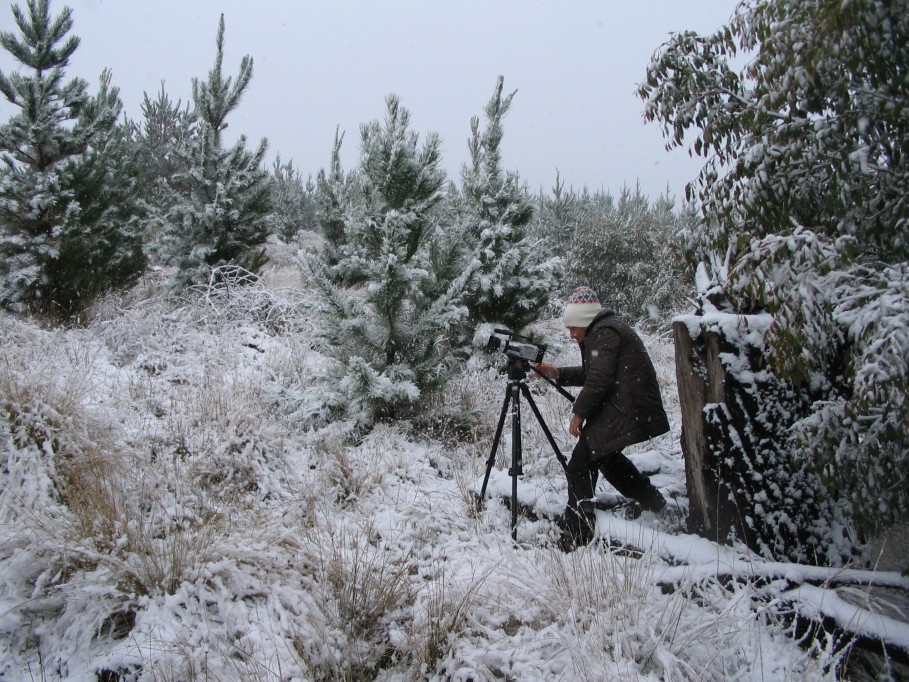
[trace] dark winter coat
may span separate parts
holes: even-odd
[[[581,433],[587,436],[592,458],[597,459],[635,443],[646,441],[669,431],[669,422],[663,407],[658,383],[652,362],[640,338],[631,327],[617,319],[613,311],[604,310],[587,327],[584,341],[580,346],[583,366],[560,368],[559,384],[569,386],[583,386],[574,403],[573,412],[586,420]]]

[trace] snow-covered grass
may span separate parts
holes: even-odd
[[[296,310],[301,291],[252,287],[174,302],[146,293],[155,287],[149,283],[129,300],[107,301],[85,328],[52,331],[5,315],[0,322],[0,443],[3,447],[0,498],[0,679],[85,680],[150,680],[761,680],[832,679],[840,656],[832,645],[796,642],[775,606],[783,597],[767,585],[793,567],[760,571],[755,557],[682,534],[686,503],[672,347],[666,339],[650,338],[674,431],[628,452],[674,502],[667,519],[631,521],[598,511],[602,541],[567,554],[556,549],[553,516],[565,503],[564,473],[528,409],[524,417],[524,475],[519,482],[520,503],[535,513],[519,519],[516,544],[510,537],[508,454],[499,455],[482,509],[476,503],[504,393],[505,379],[493,369],[475,369],[458,376],[438,406],[456,404],[479,415],[477,423],[431,422],[422,433],[383,424],[357,445],[303,430],[296,409],[322,359],[310,343],[309,322]],[[566,429],[567,401],[544,385],[532,382],[535,399],[566,455],[572,445]],[[555,322],[539,327],[552,341],[552,358],[569,362],[575,352]],[[502,451],[510,454],[507,428]],[[601,482],[604,499],[614,494]]]

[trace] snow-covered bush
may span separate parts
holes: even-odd
[[[762,556],[822,565],[842,565],[854,559],[857,542],[853,528],[845,517],[842,503],[831,496],[808,458],[793,457],[793,434],[791,425],[812,412],[812,402],[806,394],[780,378],[761,361],[766,351],[765,334],[773,319],[768,314],[744,316],[712,310],[704,314],[679,317],[677,333],[681,351],[690,357],[680,360],[680,371],[700,378],[686,379],[686,411],[691,415],[698,411],[697,421],[686,422],[685,451],[691,464],[690,485],[706,489],[689,511],[689,528],[721,541],[742,542]],[[703,381],[704,394],[695,386]]]

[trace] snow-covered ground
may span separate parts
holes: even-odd
[[[476,425],[445,423],[406,436],[402,426],[383,425],[357,446],[303,430],[298,406],[322,360],[311,344],[310,322],[298,311],[299,289],[256,286],[175,303],[162,300],[149,280],[124,299],[106,301],[86,328],[50,331],[6,315],[0,319],[0,438],[3,466],[0,472],[0,679],[19,680],[764,680],[834,679],[838,655],[831,641],[797,642],[792,634],[792,608],[815,609],[813,614],[865,619],[861,630],[906,644],[909,631],[894,613],[856,609],[855,589],[837,590],[840,571],[764,562],[740,549],[719,546],[684,533],[685,487],[672,344],[667,338],[646,337],[660,375],[672,433],[626,451],[673,501],[672,512],[660,519],[625,520],[621,513],[597,512],[602,541],[567,554],[557,550],[552,515],[565,505],[563,471],[528,409],[523,414],[524,475],[519,480],[519,501],[534,513],[518,518],[516,543],[511,540],[511,514],[502,501],[511,495],[509,428],[480,510],[476,504],[506,383],[496,369],[475,369],[459,376],[440,400],[479,412]],[[543,383],[532,382],[535,399],[566,456],[571,451],[567,401]],[[555,321],[543,324],[556,363],[576,361],[577,353]],[[889,572],[851,577],[906,587],[909,580]],[[603,499],[615,495],[601,482]]]

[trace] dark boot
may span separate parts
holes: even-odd
[[[656,513],[659,513],[666,508],[667,502],[660,492],[651,484],[649,484],[649,488],[645,493],[643,498],[638,498],[644,510]]]
[[[556,522],[561,531],[561,535],[557,542],[560,549],[566,553],[580,547],[585,546],[590,543],[595,534],[595,516],[578,511],[571,507],[567,507],[562,517],[558,518]]]

